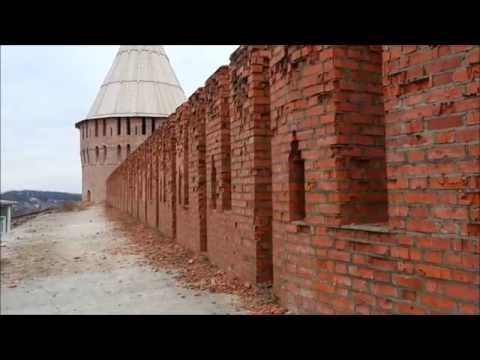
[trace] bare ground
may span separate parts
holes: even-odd
[[[84,210],[43,214],[15,228],[1,244],[1,314],[233,314],[246,313],[238,305],[238,298],[227,294],[212,294],[207,292],[195,291],[181,287],[175,279],[175,270],[153,269],[141,255],[137,255],[128,250],[132,244],[122,231],[119,231],[115,223],[105,218],[105,212],[103,206],[95,206]]]
[[[194,255],[131,218],[115,210],[99,206],[81,207],[62,212],[41,215],[15,228],[1,245],[1,314],[222,314],[281,314],[286,310],[278,305],[269,288],[258,288],[226,274],[210,263],[206,257]]]
[[[107,208],[106,213],[107,218],[118,226],[130,239],[131,245],[128,249],[124,248],[118,251],[123,252],[127,249],[130,253],[139,254],[155,269],[175,269],[177,275],[175,277],[182,285],[190,289],[219,293],[233,294],[239,297],[241,305],[252,314],[261,315],[277,315],[286,313],[287,309],[280,305],[270,286],[266,285],[260,286],[255,286],[221,270],[209,261],[206,255],[192,253],[171,241],[160,236],[157,231],[139,222],[130,216],[122,213],[115,209]]]

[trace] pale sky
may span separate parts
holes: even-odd
[[[74,123],[85,118],[107,73],[119,47],[115,46],[1,46],[1,192],[12,190],[40,190],[61,191],[81,193],[81,170],[79,140],[79,131],[74,127]],[[228,64],[230,55],[238,46],[200,46],[164,46],[179,81],[188,97],[221,65]]]

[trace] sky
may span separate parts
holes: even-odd
[[[119,46],[87,46],[1,46],[1,174],[0,191],[19,190],[43,190],[81,193],[80,131],[73,126],[76,122],[85,118],[112,63]],[[230,54],[239,46],[197,46],[164,46],[172,66],[188,98],[199,87],[200,87],[215,70],[222,65],[228,64]]]

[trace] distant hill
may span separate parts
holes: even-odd
[[[13,207],[13,216],[23,215],[27,214],[48,208],[52,208],[61,206],[67,202],[75,202],[81,200],[81,195],[77,194],[61,192],[42,191],[26,190],[20,191],[9,191],[1,194],[0,197],[3,200],[8,200],[18,202]]]

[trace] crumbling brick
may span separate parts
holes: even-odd
[[[480,139],[479,46],[409,46],[281,45],[277,46],[242,46],[232,54],[229,65],[220,67],[191,97],[114,171],[107,181],[107,202],[156,228],[160,233],[197,252],[205,252],[214,263],[243,280],[257,284],[273,281],[274,290],[283,305],[297,313],[352,314],[461,314],[479,313],[480,164],[479,143]]]

